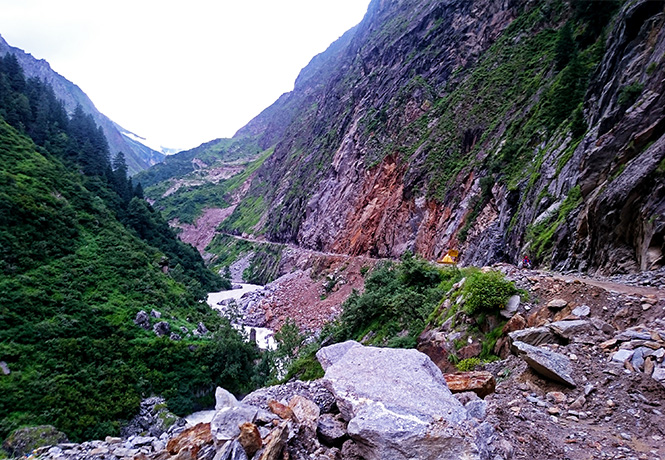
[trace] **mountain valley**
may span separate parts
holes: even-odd
[[[148,151],[117,155],[109,129],[97,116],[58,101],[61,93],[32,78],[36,64],[6,55],[0,62],[1,211],[0,216],[0,435],[10,455],[50,459],[222,460],[259,459],[532,459],[665,459],[665,176],[665,2],[644,0],[471,0],[372,0],[364,19],[303,68],[293,87],[235,134],[165,158]],[[207,306],[204,296],[241,282],[264,287],[217,305],[221,314]],[[273,329],[276,350],[260,350],[241,326]],[[213,419],[190,427],[182,416],[208,408]],[[46,425],[53,438],[35,443],[33,431]]]

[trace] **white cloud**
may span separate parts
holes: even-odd
[[[370,0],[191,0],[187,1],[121,0],[106,2],[83,0],[0,0],[0,33],[10,44],[49,61],[54,69],[78,85],[88,94],[100,111],[129,130],[167,146],[189,148],[217,137],[229,137],[283,93],[291,90],[298,73],[314,55],[325,50],[329,44],[360,21]]]

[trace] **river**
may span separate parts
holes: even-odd
[[[207,298],[207,302],[212,309],[220,310],[219,303],[225,300],[232,299],[238,300],[247,293],[262,289],[264,286],[240,283],[241,288],[209,293]],[[264,350],[268,349],[273,351],[277,345],[273,337],[274,331],[266,328],[246,326],[242,327],[248,335],[254,330],[256,334],[256,343],[259,348]]]
[[[257,285],[240,283],[241,288],[217,292],[208,293],[207,302],[212,309],[220,310],[219,302],[230,299],[239,300],[244,294],[258,290],[263,288],[263,286]],[[256,332],[256,340],[257,346],[261,349],[268,349],[272,350],[276,348],[276,343],[273,337],[274,331],[266,328],[242,326],[246,333],[249,335],[252,329]],[[186,416],[187,426],[191,427],[199,423],[209,423],[215,414],[215,410],[203,410]]]

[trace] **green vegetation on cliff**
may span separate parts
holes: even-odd
[[[505,321],[499,315],[499,311],[504,308],[510,296],[524,293],[497,271],[485,271],[472,267],[460,269],[453,267],[442,268],[407,252],[399,262],[387,262],[376,266],[366,278],[363,293],[353,292],[343,305],[342,313],[338,318],[324,327],[318,343],[302,346],[295,360],[294,352],[287,376],[300,378],[320,376],[320,368],[315,360],[314,355],[323,341],[327,344],[351,340],[356,340],[368,345],[402,348],[415,348],[424,330],[438,330],[447,319],[450,323],[446,331],[452,335],[459,330],[458,337],[473,337],[474,341],[481,343],[481,350],[474,361],[498,359],[492,353]],[[453,348],[449,359],[453,362],[458,362]],[[470,365],[470,361],[462,363],[462,367]],[[460,340],[460,345],[466,345],[466,340]],[[297,336],[289,330],[289,336]]]

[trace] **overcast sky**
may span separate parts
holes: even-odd
[[[80,87],[91,99],[99,110],[124,128],[148,139],[153,144],[185,149],[219,137],[230,137],[283,93],[291,90],[301,68],[347,30],[361,21],[370,0],[95,0],[0,0],[0,33],[8,43],[50,63],[53,69]]]

